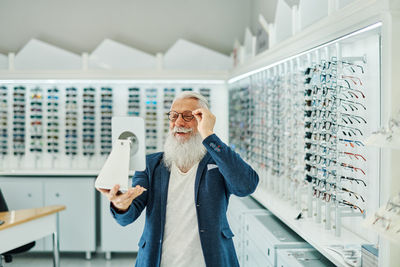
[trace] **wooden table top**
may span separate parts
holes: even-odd
[[[30,209],[18,210],[4,212],[0,212],[0,220],[6,221],[5,222],[5,223],[1,225],[0,226],[0,231],[13,226],[26,222],[55,213],[56,213],[65,209],[66,207],[62,205],[57,205],[55,206],[49,206],[37,208]]]

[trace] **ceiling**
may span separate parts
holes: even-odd
[[[247,26],[254,31],[260,12],[269,21],[273,21],[277,0],[149,0],[145,1],[139,0],[71,0],[67,1],[55,0],[1,0],[0,5],[0,53],[18,52],[30,39],[35,38],[79,54],[93,51],[104,39],[108,38],[136,48],[151,54],[164,53],[180,38],[194,42],[229,56],[233,48],[233,44],[236,39],[243,43],[244,32]]]

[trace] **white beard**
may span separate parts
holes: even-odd
[[[184,141],[180,140],[180,138],[173,135],[173,131],[169,131],[167,138],[164,145],[164,152],[163,161],[170,171],[173,163],[182,171],[186,172],[203,158],[206,153],[206,149],[202,143],[202,136],[198,133],[190,136],[188,140]]]

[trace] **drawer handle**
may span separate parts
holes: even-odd
[[[58,193],[56,193],[55,196],[58,197],[61,195]]]
[[[28,197],[32,197],[32,194],[30,193],[28,193]]]
[[[269,247],[267,253],[269,257],[270,255],[270,249]]]

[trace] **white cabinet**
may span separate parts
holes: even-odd
[[[43,185],[34,181],[30,179],[18,178],[12,178],[8,179],[2,179],[0,183],[0,187],[6,200],[9,210],[24,209],[35,208],[43,206]]]
[[[145,220],[145,214],[146,210],[144,210],[139,218],[134,222],[124,227],[119,225],[112,216],[110,209],[110,204],[107,198],[103,196],[99,196],[101,197],[101,250],[106,253],[106,257],[109,258],[111,252],[138,252],[138,243],[140,238],[143,231]]]
[[[245,228],[246,218],[251,215],[260,214],[270,214],[270,212],[264,208],[250,197],[241,198],[231,195],[227,215],[230,226],[235,236],[233,238],[234,244],[239,262],[241,266],[244,266],[247,262],[248,266],[256,266],[256,264],[252,262],[248,263],[248,256],[245,255],[245,246],[244,242],[246,241],[245,232]]]
[[[44,202],[43,185],[42,183],[25,178],[0,178],[0,187],[8,206],[9,210],[27,209],[34,208],[42,207]],[[44,240],[37,240],[35,245],[32,249],[32,251],[42,251],[44,247]]]
[[[94,180],[91,178],[57,178],[55,179],[47,179],[44,181],[45,205],[65,205],[67,209],[60,213],[60,251],[85,251],[87,252],[95,251],[95,197]],[[45,250],[52,250],[52,242],[46,242]]]
[[[246,245],[245,250],[246,258],[261,258],[272,266],[277,266],[277,250],[288,248],[306,248],[311,247],[310,245],[272,214],[266,214],[262,215],[254,215],[248,216],[248,220],[246,221],[245,230]],[[247,264],[244,266],[252,266]]]
[[[332,267],[336,266],[323,256],[323,255],[313,248],[301,248],[297,249],[286,249],[278,250],[277,263],[277,267]],[[378,266],[377,264],[370,266]],[[368,266],[363,264],[362,264],[362,266]]]
[[[37,177],[0,177],[0,186],[8,205],[9,209],[25,209],[53,205],[65,205],[67,209],[59,213],[60,219],[59,239],[60,245],[60,251],[83,251],[88,253],[95,250],[95,199],[94,178],[78,177],[61,178],[57,177],[35,178]],[[38,241],[34,249],[36,251],[52,251],[52,242],[50,236]]]
[[[241,266],[248,267],[274,267],[273,263],[271,263],[269,259],[264,255],[260,249],[256,246],[254,241],[248,238],[246,240],[245,249],[244,260]]]

